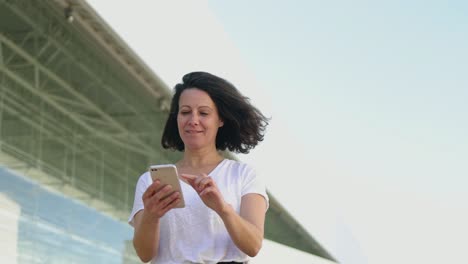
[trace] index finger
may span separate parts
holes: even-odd
[[[153,195],[157,190],[160,186],[160,182],[161,181],[157,180],[155,181],[149,186],[148,187],[145,192],[144,191],[143,197],[148,197]]]
[[[187,180],[187,181],[192,187],[192,188],[196,189],[195,184],[196,181],[199,176],[194,175],[190,174],[185,174],[184,173],[180,174],[181,177]]]
[[[181,175],[180,173],[180,176],[188,180],[195,180],[199,177],[195,175],[182,173]]]

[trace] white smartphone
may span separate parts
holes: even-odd
[[[175,208],[184,208],[185,204],[181,187],[178,175],[176,166],[172,164],[166,164],[162,165],[154,165],[150,166],[149,171],[153,182],[158,179],[163,185],[167,184],[172,186],[172,191],[169,195],[178,190],[180,200]]]

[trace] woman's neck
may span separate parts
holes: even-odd
[[[210,150],[199,150],[195,151],[189,150],[185,150],[184,153],[183,159],[178,162],[177,164],[182,167],[201,168],[212,165],[217,164],[225,158],[215,149],[214,150]]]

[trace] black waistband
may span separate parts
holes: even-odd
[[[242,264],[242,262],[236,262],[232,261],[234,262],[218,262],[218,264]]]

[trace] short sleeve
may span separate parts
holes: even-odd
[[[133,207],[133,208],[129,217],[128,222],[131,226],[134,226],[134,217],[139,211],[144,209],[144,206],[142,198],[143,194],[150,185],[151,183],[149,172],[145,172],[147,173],[142,174],[138,180],[136,187],[135,192]]]
[[[247,165],[246,165],[244,169],[244,176],[243,183],[241,191],[241,196],[243,196],[250,193],[254,193],[259,194],[264,197],[266,204],[266,209],[268,209],[269,205],[269,198],[266,191],[266,187],[265,185],[257,175],[255,170],[251,167]]]

